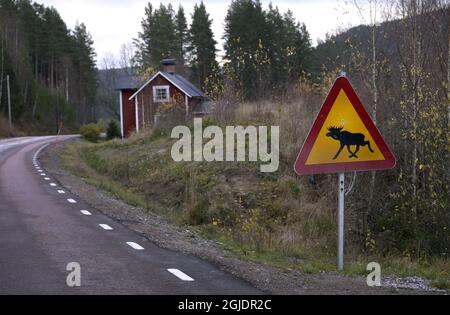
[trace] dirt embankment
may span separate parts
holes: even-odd
[[[335,273],[328,273],[310,274],[291,269],[277,268],[266,264],[244,261],[238,258],[225,248],[218,242],[201,238],[198,234],[187,229],[167,222],[164,218],[146,210],[131,206],[115,198],[108,193],[99,190],[87,183],[86,179],[75,176],[62,168],[60,155],[66,143],[58,143],[50,145],[41,155],[40,160],[44,168],[56,178],[60,183],[74,194],[78,196],[103,213],[113,218],[122,224],[144,236],[161,247],[192,254],[212,262],[222,269],[248,281],[258,288],[266,292],[274,294],[425,294],[430,292],[423,290],[406,290],[402,289],[377,287],[373,288],[367,286],[365,277],[359,276],[346,276]],[[80,159],[76,159],[77,168],[83,169],[89,167]]]

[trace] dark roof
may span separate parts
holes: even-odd
[[[199,89],[194,85],[182,76],[178,74],[174,74],[167,72],[161,72],[165,77],[180,89],[191,96],[192,97],[202,97],[206,98],[205,94]]]
[[[115,89],[118,90],[125,90],[127,89],[136,90],[141,86],[143,82],[142,81],[137,74],[133,73],[128,73],[122,72],[124,73],[119,74],[116,79]]]

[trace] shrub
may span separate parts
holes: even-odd
[[[101,133],[103,128],[101,124],[97,123],[92,123],[85,125],[81,126],[80,130],[80,134],[87,140],[93,142],[98,142]]]
[[[200,225],[208,223],[210,220],[208,210],[208,202],[205,196],[198,196],[198,199],[192,207],[188,208],[188,223],[195,226],[196,225]]]
[[[111,119],[108,124],[107,131],[107,140],[111,140],[116,138],[120,138],[121,136],[121,132],[117,122],[115,120]]]

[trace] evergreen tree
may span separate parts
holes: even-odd
[[[225,49],[227,58],[236,78],[237,86],[245,99],[254,99],[258,97],[263,97],[282,94],[290,84],[297,82],[302,73],[310,70],[311,43],[305,26],[296,21],[291,11],[282,15],[277,8],[270,5],[268,11],[264,11],[259,0],[236,0],[231,4],[226,17],[225,36]]]
[[[138,35],[138,39],[136,42],[138,49],[137,58],[141,66],[148,67],[158,68],[162,59],[173,57],[178,55],[177,53],[178,43],[176,34],[175,15],[172,7],[169,3],[167,7],[161,3],[159,9],[154,10],[150,2],[145,10],[145,17],[142,22],[142,31]]]
[[[93,46],[93,41],[91,35],[87,32],[86,27],[83,23],[76,25],[73,36],[74,36],[75,47],[74,48],[75,61],[77,65],[78,71],[79,102],[81,105],[78,112],[83,123],[86,123],[89,117],[95,119],[95,109],[93,106],[95,103],[96,81],[95,60],[96,55]]]
[[[150,36],[153,23],[153,7],[151,3],[149,3],[145,9],[145,16],[141,22],[142,31],[138,33],[138,38],[134,40],[135,45],[137,49],[135,58],[139,64],[143,67],[149,67],[151,63],[151,56],[150,52],[151,48],[151,38]]]
[[[292,11],[289,10],[284,16],[284,22],[287,36],[286,51],[289,79],[297,80],[302,73],[307,73],[311,71],[312,63],[312,47],[309,33],[306,28],[305,24],[297,22],[294,17]]]
[[[292,11],[288,10],[283,16],[278,9],[270,5],[266,15],[266,20],[269,38],[268,43],[268,47],[270,63],[270,80],[272,88],[278,91],[285,90],[290,83],[298,81],[299,77],[305,72],[309,72],[311,65],[311,45],[309,35],[304,24],[298,23],[294,17]]]
[[[264,12],[259,0],[236,0],[231,3],[225,21],[225,47],[226,56],[237,78],[237,86],[242,92],[244,99],[254,98],[259,94],[258,85],[256,78],[260,78],[263,70],[261,69],[262,63],[258,62],[264,57],[264,51],[267,46],[268,40],[267,33],[268,35],[267,25]]]
[[[176,55],[174,56],[177,60],[178,66],[178,70],[180,74],[185,75],[185,69],[186,55],[188,36],[188,27],[186,18],[184,10],[182,6],[180,5],[177,13],[175,17],[175,31],[177,47],[176,48]]]
[[[192,81],[201,88],[203,88],[206,78],[216,72],[218,68],[218,64],[216,60],[216,44],[211,27],[212,21],[209,17],[209,15],[203,2],[199,5],[195,5],[193,14],[192,15],[192,23],[189,32],[189,37],[190,45],[189,43],[190,64],[192,72]]]

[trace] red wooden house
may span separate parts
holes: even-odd
[[[138,89],[141,85],[139,81],[138,76],[133,73],[124,73],[119,76],[116,83],[116,88],[120,93],[120,119],[121,133],[122,137],[129,137],[132,132],[136,131],[136,114],[135,103],[130,98]]]
[[[119,81],[120,98],[121,128],[123,137],[128,137],[133,131],[138,132],[147,126],[151,126],[155,124],[159,105],[170,103],[183,109],[187,115],[196,114],[205,114],[205,103],[208,103],[208,99],[203,92],[182,76],[176,73],[176,63],[174,59],[166,59],[162,61],[163,71],[158,72],[142,85],[138,86],[136,80],[131,78],[126,78]]]

